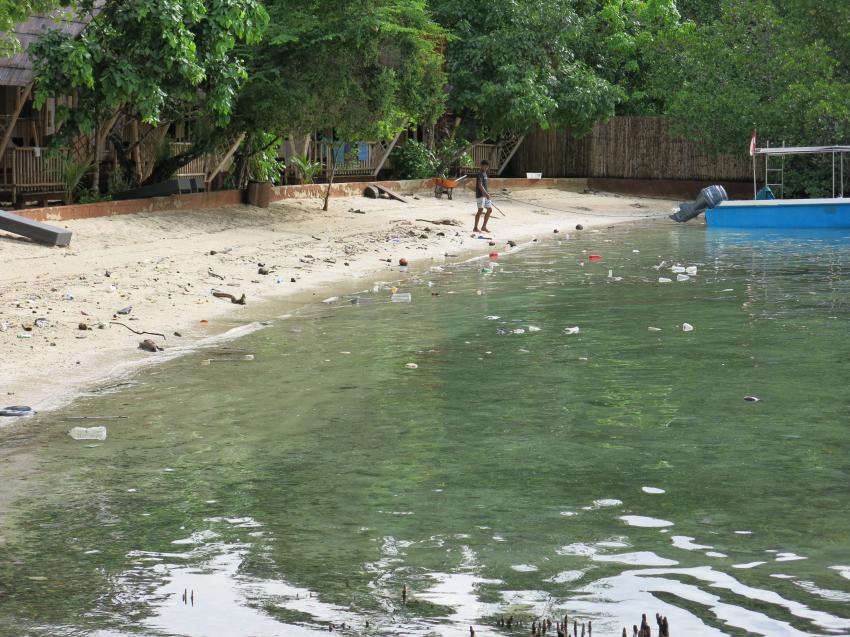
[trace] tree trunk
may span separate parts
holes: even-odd
[[[99,195],[100,191],[100,172],[99,149],[100,131],[99,114],[96,112],[95,119],[95,127],[92,141],[93,145],[92,155],[93,159],[93,167],[92,190],[95,195]]]
[[[328,205],[331,188],[333,184],[335,172],[335,152],[333,142],[330,143],[330,151],[328,159],[328,163],[330,168],[329,173],[329,178],[324,200],[323,211],[328,211]]]
[[[124,148],[123,141],[118,135],[110,134],[108,138],[113,147],[114,159],[114,171],[121,170],[123,175],[134,183],[138,183],[138,165],[136,159],[138,153]]]

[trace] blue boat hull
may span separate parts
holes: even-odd
[[[837,199],[783,200],[743,201],[726,201],[714,208],[705,212],[707,226],[721,228],[850,228],[850,198]]]

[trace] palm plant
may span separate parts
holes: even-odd
[[[90,170],[93,164],[92,159],[77,160],[71,157],[67,157],[63,164],[63,178],[65,189],[65,198],[68,203],[74,203],[81,181]]]
[[[322,168],[321,162],[315,161],[311,161],[306,154],[292,155],[289,161],[289,165],[294,168],[299,179],[302,184],[313,184],[315,176],[319,173]]]

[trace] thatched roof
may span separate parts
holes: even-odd
[[[42,33],[49,30],[59,30],[75,37],[82,31],[91,19],[91,15],[79,16],[66,9],[62,9],[45,16],[32,16],[26,21],[18,25],[13,32],[21,44],[22,52],[14,56],[0,59],[0,86],[25,86],[33,82],[33,69],[31,61],[26,51],[29,45],[40,37]],[[95,14],[104,1],[96,2]]]

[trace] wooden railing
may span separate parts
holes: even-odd
[[[209,154],[195,159],[175,172],[175,177],[198,177],[205,180],[210,171],[214,170],[221,160],[221,156],[214,154]],[[137,154],[137,160],[142,181],[150,176],[155,164],[155,144],[152,138],[149,142],[141,145]],[[173,157],[191,148],[192,142],[174,142],[168,143]]]
[[[313,142],[310,146],[308,153],[310,161],[322,163],[323,172],[327,172],[332,151],[335,159],[335,175],[341,176],[352,175],[369,175],[373,173],[376,161],[380,156],[376,149],[377,143],[363,142],[343,145],[337,144],[332,148],[331,143]]]
[[[61,192],[65,189],[64,172],[64,160],[61,156],[55,157],[47,157],[43,149],[25,148],[12,148],[7,150],[0,163],[0,188],[11,195],[13,201],[17,200],[19,194],[30,192]]]
[[[309,161],[321,163],[322,167],[322,175],[327,178],[331,155],[336,159],[334,172],[335,176],[376,176],[385,163],[398,138],[381,141],[365,141],[342,144],[338,142],[334,143],[312,141],[309,144],[307,153]]]
[[[475,143],[468,152],[472,159],[472,165],[467,167],[460,167],[460,173],[472,174],[478,171],[482,160],[489,161],[491,175],[501,175],[503,171],[523,141],[524,136],[514,134],[501,137],[498,143]]]
[[[212,170],[217,163],[215,155],[204,155],[194,160],[176,171],[175,177],[199,177],[205,179],[208,171]],[[194,145],[190,142],[171,142],[170,145],[172,156],[177,155],[190,149]]]

